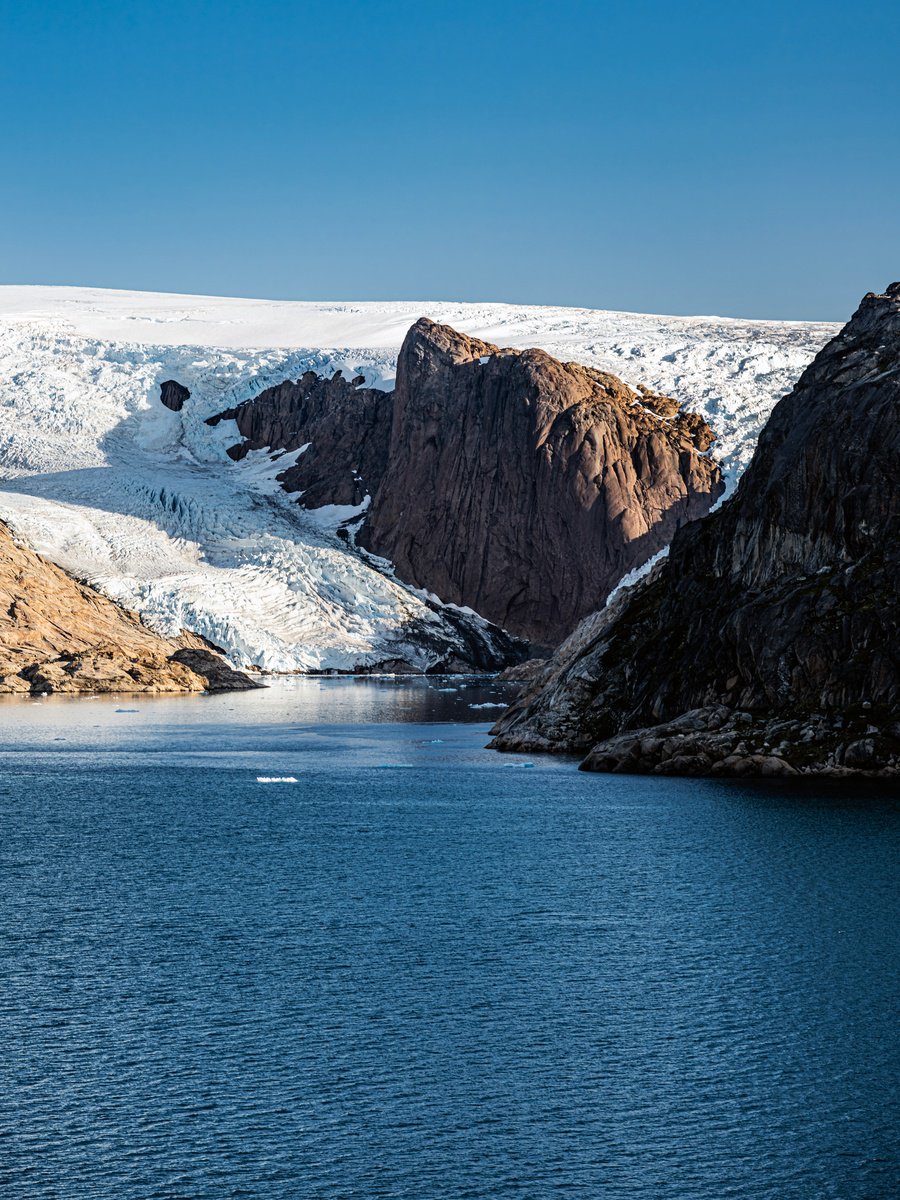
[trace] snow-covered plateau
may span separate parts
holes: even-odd
[[[0,517],[37,551],[142,615],[149,626],[166,635],[188,627],[224,648],[235,662],[272,671],[343,670],[374,665],[406,649],[406,658],[428,666],[427,631],[451,643],[460,610],[444,610],[349,547],[336,530],[353,513],[344,509],[307,512],[281,491],[274,477],[283,466],[261,450],[235,464],[224,452],[237,438],[231,421],[210,429],[204,419],[308,369],[327,375],[340,368],[378,387],[392,387],[399,347],[412,321],[423,315],[500,346],[542,348],[553,355],[613,372],[632,385],[645,384],[705,415],[719,437],[714,449],[732,488],[750,456],[769,412],[837,325],[652,316],[579,309],[467,303],[312,303],[233,299],[60,287],[0,286]],[[172,377],[190,389],[191,399],[179,413],[160,404],[159,384]]]

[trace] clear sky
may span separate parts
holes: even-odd
[[[863,294],[900,277],[900,1],[841,1],[521,0],[392,0],[202,1],[0,0],[0,282],[69,284],[298,299],[436,299],[503,300],[663,312],[843,320]]]

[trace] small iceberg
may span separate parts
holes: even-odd
[[[467,706],[471,709],[495,709],[500,708],[505,709],[509,707],[508,703],[500,702],[484,702],[480,703],[472,703]]]
[[[257,776],[255,780],[259,783],[297,783],[298,781],[296,777],[292,776]]]
[[[510,768],[530,769],[534,769],[535,765],[533,762],[508,762],[501,764],[503,767]]]

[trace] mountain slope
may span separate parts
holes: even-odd
[[[592,750],[585,765],[598,769],[717,773],[866,770],[887,772],[900,770],[900,284],[894,283],[884,295],[868,295],[843,331],[821,351],[790,394],[776,407],[735,496],[713,515],[678,532],[665,563],[607,614],[598,614],[548,670],[538,690],[500,720],[496,746]]]
[[[541,646],[555,646],[580,618],[598,606],[619,580],[666,546],[680,523],[706,513],[723,488],[719,467],[707,453],[714,437],[704,420],[645,388],[636,392],[610,374],[560,361],[540,350],[503,350],[421,317],[409,330],[399,354],[396,388],[391,392],[365,387],[363,375],[347,381],[340,370],[328,379],[308,371],[206,421],[215,428],[228,421],[243,438],[226,450],[236,462],[261,449],[285,467],[275,478],[306,509],[355,504],[361,516],[353,522],[353,542],[390,562],[398,578],[484,616],[515,635]],[[163,404],[176,383],[163,384]]]
[[[635,393],[615,376],[557,360],[540,350],[504,350],[423,318],[410,330],[400,352],[386,471],[362,523],[357,541],[392,562],[400,577],[474,609],[514,633],[539,644],[554,645],[627,574],[666,546],[680,523],[704,514],[723,489],[718,466],[705,453],[713,439],[707,424],[648,391]]]
[[[189,692],[245,689],[261,686],[247,675],[234,671],[195,637],[187,634],[173,640],[162,639],[146,628],[140,620],[15,541],[6,527],[0,522],[0,693],[97,692]]]
[[[305,373],[363,375],[366,388],[392,386],[402,334],[423,313],[483,339],[515,346],[537,345],[563,359],[575,359],[671,395],[712,420],[729,482],[737,476],[767,411],[831,331],[828,326],[649,317],[575,310],[451,304],[296,304],[58,288],[0,288],[0,514],[31,546],[140,614],[157,631],[170,637],[189,627],[226,649],[235,661],[275,670],[372,668],[400,657],[426,669],[476,641],[487,659],[501,653],[488,626],[436,604],[386,575],[349,549],[336,532],[352,506],[307,515],[281,493],[274,476],[293,464],[253,450],[235,464],[226,455],[234,434],[208,430],[205,420],[288,378],[298,379]],[[177,412],[160,404],[160,384],[175,379],[192,394]]]

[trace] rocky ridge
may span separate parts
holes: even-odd
[[[239,690],[263,686],[249,676],[233,669],[204,640],[186,632],[177,639],[164,639],[151,632],[139,619],[15,540],[6,526],[0,523],[0,693],[24,694],[138,692],[156,693]]]
[[[773,412],[736,494],[711,516],[677,532],[667,558],[647,579],[585,622],[495,727],[495,748],[584,752],[586,769],[681,774],[895,774],[900,763],[900,283],[880,295],[868,294],[847,326],[824,348]]]

